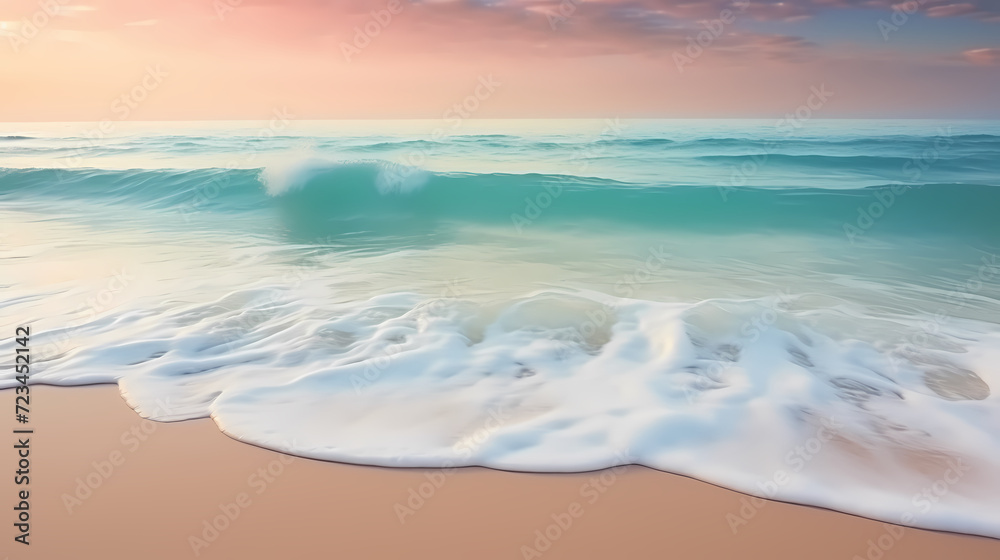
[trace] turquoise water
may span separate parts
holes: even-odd
[[[108,136],[76,123],[0,125],[0,324],[32,324],[39,346],[35,382],[60,384],[115,382],[139,414],[163,420],[212,416],[222,431],[251,443],[321,459],[394,466],[482,465],[515,470],[579,471],[632,461],[756,494],[833,508],[905,524],[1000,536],[1000,485],[991,473],[1000,462],[1000,368],[1000,122],[810,121],[797,130],[765,121],[469,121],[458,127],[433,121],[216,123],[117,123]],[[977,466],[926,511],[912,495],[945,475],[955,459]],[[838,432],[805,461],[789,461],[789,453],[833,424]],[[767,483],[779,469],[794,473],[777,491]],[[0,384],[10,387],[14,374],[4,370]]]

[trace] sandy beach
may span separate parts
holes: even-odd
[[[998,558],[1000,540],[905,528],[822,509],[761,500],[692,479],[638,467],[591,473],[553,475],[514,473],[475,468],[450,471],[364,467],[293,458],[234,441],[217,430],[210,419],[168,424],[143,421],[125,403],[112,385],[65,388],[34,386],[31,450],[30,547],[14,543],[9,520],[3,551],[11,559],[100,558],[104,559],[261,558],[553,558],[700,558],[841,559]],[[18,489],[7,475],[3,495],[13,504]],[[12,391],[2,391],[3,399],[13,400]],[[13,467],[10,451],[4,463]]]

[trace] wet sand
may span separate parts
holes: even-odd
[[[169,424],[143,421],[122,401],[115,386],[62,388],[32,387],[30,547],[13,542],[16,500],[14,435],[10,433],[0,463],[4,468],[0,509],[6,511],[1,555],[14,559],[252,559],[263,558],[606,559],[720,558],[815,559],[932,559],[954,557],[967,560],[1000,558],[1000,540],[898,527],[828,510],[756,499],[696,480],[636,466],[594,473],[553,475],[503,472],[477,468],[450,471],[364,467],[292,458],[232,440],[220,433],[210,419]],[[0,400],[13,410],[14,392],[0,390]]]

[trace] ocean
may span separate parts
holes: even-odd
[[[369,465],[444,468],[473,465],[516,471],[579,472],[633,462],[763,497],[824,507],[906,525],[1000,537],[1000,121],[744,120],[293,121],[278,115],[268,122],[0,124],[0,288],[0,355],[14,355],[16,326],[31,326],[35,384],[117,383],[125,399],[141,416],[164,421],[209,417],[238,440],[304,457]],[[14,368],[0,369],[0,388],[16,385]]]

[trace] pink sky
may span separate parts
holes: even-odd
[[[0,92],[0,121],[58,120],[258,119],[283,106],[297,118],[436,118],[475,93],[481,78],[499,85],[475,105],[474,117],[780,117],[807,102],[811,86],[824,85],[835,94],[823,108],[823,116],[897,117],[1000,116],[997,93],[1000,83],[1000,12],[990,0],[971,2],[923,1],[894,5],[890,0],[815,0],[799,2],[648,0],[423,0],[289,0],[5,0],[0,8]],[[688,48],[701,32],[704,47]]]

